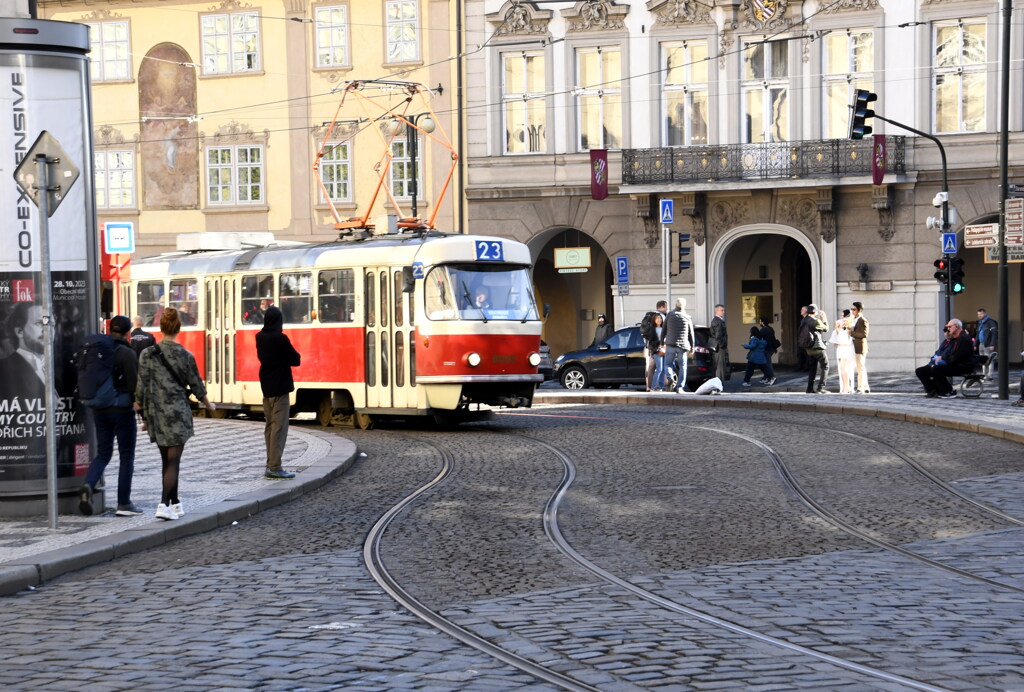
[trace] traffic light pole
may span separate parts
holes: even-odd
[[[948,233],[950,228],[949,215],[949,194],[947,166],[947,160],[943,145],[937,137],[897,121],[886,118],[875,112],[873,117],[882,121],[911,132],[934,142],[937,146],[940,153],[942,169],[942,185],[943,199],[941,207],[942,225],[942,233]],[[951,301],[952,287],[951,280],[947,278],[947,284],[944,292],[945,296],[943,324],[947,323],[951,316]],[[952,271],[948,276],[952,277]]]

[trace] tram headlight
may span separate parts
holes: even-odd
[[[541,357],[539,353],[533,352],[528,355],[528,362],[530,366],[534,367],[539,366],[541,361]]]
[[[471,352],[466,354],[463,359],[466,364],[471,367],[475,367],[479,366],[482,360],[481,356],[475,352]]]

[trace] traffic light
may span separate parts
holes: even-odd
[[[679,233],[678,256],[678,269],[680,273],[690,268],[691,264],[689,257],[692,249],[687,244],[690,240],[690,234]]]
[[[855,93],[855,97],[850,121],[849,138],[855,140],[860,140],[873,132],[872,127],[866,122],[871,118],[875,116],[874,110],[868,108],[868,104],[877,100],[877,94],[859,88]]]
[[[963,268],[964,260],[958,257],[953,257],[949,263],[950,279],[950,292],[954,295],[962,293],[965,289]]]
[[[934,261],[933,266],[937,267],[933,277],[945,287],[948,287],[950,263],[945,256]]]

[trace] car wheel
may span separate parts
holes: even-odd
[[[561,379],[561,383],[564,388],[572,390],[579,390],[585,388],[589,385],[588,377],[586,372],[581,366],[571,366],[563,372]]]

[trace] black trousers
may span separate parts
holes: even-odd
[[[924,387],[926,393],[944,394],[952,392],[952,386],[948,378],[952,376],[969,374],[973,369],[973,365],[925,364],[914,371]]]

